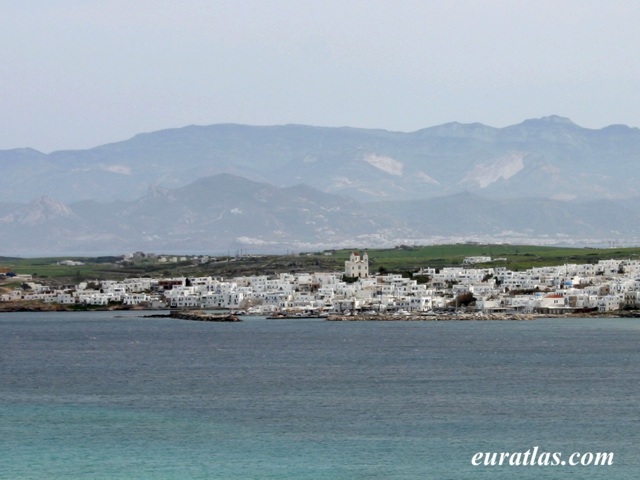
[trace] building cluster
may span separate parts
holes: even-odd
[[[589,311],[605,312],[640,306],[640,260],[607,260],[592,264],[567,264],[559,266],[532,268],[525,271],[513,271],[503,267],[487,268],[455,267],[438,269],[425,267],[409,278],[399,274],[370,274],[367,255],[354,253],[345,264],[344,272],[281,274],[274,276],[244,276],[227,279],[208,277],[150,278],[133,278],[120,281],[104,281],[83,282],[72,288],[56,289],[25,279],[22,287],[0,296],[0,302],[32,300],[63,304],[106,305],[114,303],[152,308],[186,308],[243,310],[248,313],[266,315],[282,313],[295,314],[347,313],[416,314],[455,309],[485,313],[543,313],[553,314]]]

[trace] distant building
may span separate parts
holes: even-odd
[[[172,279],[163,279],[158,281],[158,288],[163,291],[171,290],[176,287],[181,287],[185,286],[186,280],[185,278],[174,278]]]
[[[65,260],[57,262],[57,265],[72,266],[80,266],[84,265],[84,262],[78,261],[68,260]]]
[[[349,260],[345,262],[345,276],[352,277],[365,278],[369,276],[369,269],[368,256],[366,252],[361,256],[358,252],[352,252]]]
[[[471,264],[484,263],[488,263],[492,261],[491,257],[489,256],[470,256],[472,257],[467,257],[463,260],[463,264]]]

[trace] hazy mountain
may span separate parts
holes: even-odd
[[[489,241],[539,241],[576,243],[638,238],[640,195],[636,179],[640,177],[640,130],[619,125],[596,130],[582,128],[565,118],[551,116],[499,129],[478,124],[452,123],[407,133],[349,128],[325,128],[294,125],[266,127],[234,125],[193,126],[138,135],[129,140],[88,149],[44,154],[31,149],[0,151],[0,242],[5,253],[162,251],[220,251],[239,247],[267,250],[327,248],[339,246],[378,246],[412,242],[484,240]]]
[[[200,179],[184,187],[170,188],[153,187],[136,200],[107,202],[83,201],[66,204],[48,197],[41,197],[27,204],[0,203],[0,242],[3,254],[103,252],[120,253],[136,250],[163,252],[171,251],[212,253],[241,248],[264,252],[290,249],[305,250],[352,246],[360,247],[389,246],[405,243],[425,243],[435,239],[454,240],[516,241],[558,243],[572,239],[574,243],[580,239],[605,241],[625,234],[626,238],[640,237],[640,198],[632,198],[624,201],[602,200],[585,202],[552,200],[538,198],[492,199],[472,193],[463,193],[430,199],[408,201],[360,202],[302,185],[282,188],[228,174],[220,174]]]
[[[45,154],[29,149],[0,151],[0,201],[28,202],[45,195],[67,203],[81,200],[108,201],[138,199],[150,188],[176,188],[188,185],[197,179],[221,173],[228,173],[280,187],[289,187],[303,183],[322,191],[364,201],[422,199],[464,192],[477,193],[494,198],[605,199],[627,198],[640,195],[636,179],[640,177],[640,129],[619,125],[596,130],[582,128],[565,118],[550,116],[503,128],[495,128],[477,124],[452,123],[407,133],[351,128],[328,128],[294,125],[262,127],[237,125],[192,126],[137,135],[131,139],[86,150],[62,151]]]
[[[0,204],[0,240],[3,250],[11,252],[98,251],[118,252],[143,249],[217,251],[245,246],[268,250],[315,244],[320,240],[332,244],[388,228],[388,219],[366,211],[354,200],[324,193],[304,185],[280,188],[226,174],[199,179],[186,187],[171,189],[154,187],[137,200],[103,203],[84,201],[65,205],[48,197],[42,197],[26,205]]]

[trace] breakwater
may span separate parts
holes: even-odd
[[[173,310],[168,314],[157,314],[145,315],[146,318],[172,318],[186,320],[212,322],[240,322],[241,320],[238,316],[231,314],[214,314],[199,310],[192,310],[188,311],[182,310]]]

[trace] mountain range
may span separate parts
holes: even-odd
[[[618,240],[632,243],[638,235],[640,130],[618,124],[597,130],[581,128],[564,117],[550,116],[503,128],[452,123],[408,133],[350,128],[331,128],[294,125],[263,127],[236,125],[193,126],[137,135],[129,140],[85,150],[61,151],[44,154],[31,149],[0,150],[0,240],[6,253],[121,252],[131,250],[160,251],[220,251],[236,248],[259,250],[310,249],[343,246],[386,246],[395,244],[477,240],[486,241],[572,243]]]

